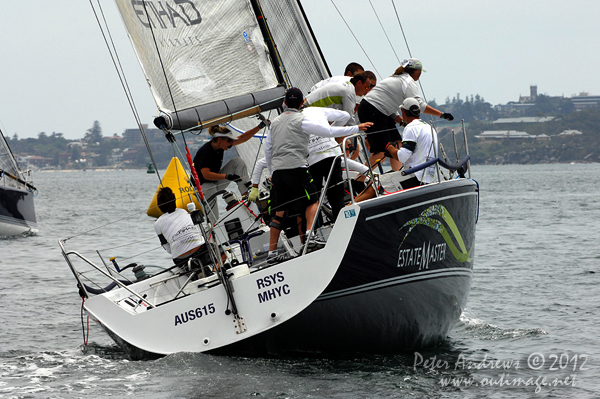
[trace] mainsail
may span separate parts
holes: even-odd
[[[205,127],[216,120],[258,106],[263,111],[280,107],[286,86],[297,86],[306,91],[313,84],[329,75],[299,3],[294,0],[266,0],[222,0],[215,2],[192,0],[147,0],[143,1],[115,0],[157,105],[170,129],[186,129],[194,127]],[[260,25],[265,19],[270,29]]]
[[[223,0],[212,2],[188,0],[142,1],[116,0],[120,12],[159,109],[173,120],[174,128],[183,129],[199,125],[208,120],[255,105],[266,103],[282,96],[283,88],[276,89],[279,83],[270,62],[265,44],[255,15],[247,0]]]

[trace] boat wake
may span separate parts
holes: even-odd
[[[530,337],[534,337],[549,334],[541,328],[527,328],[507,329],[499,327],[493,324],[488,323],[475,317],[471,317],[466,314],[469,312],[463,312],[460,317],[459,321],[453,331],[453,336],[467,336],[484,340],[493,340],[512,339]]]

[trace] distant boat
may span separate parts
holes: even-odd
[[[152,163],[148,163],[147,173],[149,174],[153,174],[156,173],[154,166]]]
[[[37,226],[33,198],[37,192],[37,189],[27,181],[26,175],[21,171],[7,142],[0,130],[0,236],[12,236],[30,232],[37,232]]]

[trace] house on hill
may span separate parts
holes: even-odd
[[[536,137],[525,132],[512,130],[497,130],[493,131],[484,131],[479,135],[474,136],[482,141],[489,140],[494,140],[517,139],[535,139]]]
[[[560,136],[571,136],[584,134],[581,131],[569,129],[567,130],[565,130],[559,134],[557,135]]]

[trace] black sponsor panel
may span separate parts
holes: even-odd
[[[325,292],[329,293],[380,281],[409,275],[413,273],[452,268],[460,268],[473,269],[475,227],[477,215],[478,197],[475,183],[465,179],[466,184],[446,184],[433,185],[385,197],[378,201],[367,202],[362,206],[356,226],[339,269]]]

